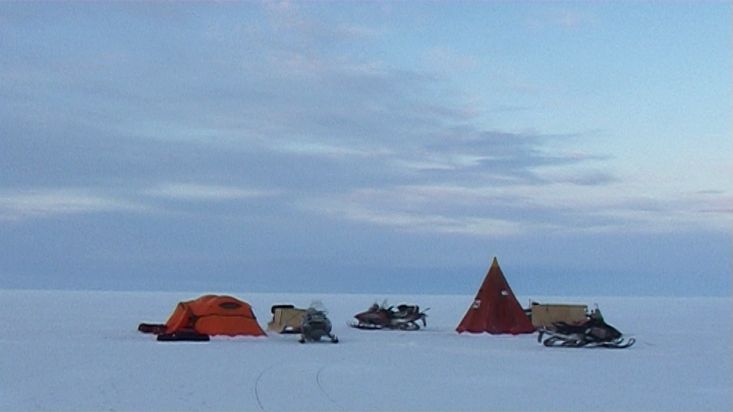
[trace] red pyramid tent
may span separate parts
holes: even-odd
[[[456,329],[458,333],[466,332],[477,333],[487,332],[493,334],[509,334],[532,333],[535,329],[530,320],[521,307],[504,276],[495,257],[491,266],[472,304]]]

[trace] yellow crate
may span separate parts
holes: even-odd
[[[278,333],[299,333],[300,331],[302,321],[305,314],[306,310],[292,307],[274,307],[272,311],[273,315],[273,319],[268,324],[268,330],[274,331]]]
[[[569,324],[579,324],[586,321],[588,310],[587,305],[569,304],[535,304],[531,306],[531,319],[534,326],[540,328],[548,328],[557,322],[565,322]]]

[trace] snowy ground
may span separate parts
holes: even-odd
[[[731,394],[731,298],[577,298],[567,299],[530,297],[544,302],[599,303],[607,321],[638,341],[634,347],[623,350],[546,348],[536,342],[536,335],[503,336],[455,334],[454,329],[472,300],[472,296],[431,296],[313,295],[230,293],[251,303],[264,329],[269,319],[271,304],[290,303],[305,307],[314,299],[320,299],[328,309],[341,343],[298,344],[295,336],[270,334],[268,338],[215,338],[207,343],[159,343],[135,330],[139,321],[164,322],[178,301],[197,297],[199,293],[0,291],[0,302],[5,309],[0,315],[0,410],[112,410],[116,411],[175,410],[329,411],[426,410],[577,410],[657,410],[732,411]],[[411,302],[430,308],[427,329],[413,332],[355,330],[346,326],[352,315],[387,296],[390,303]],[[525,306],[529,297],[519,300]]]

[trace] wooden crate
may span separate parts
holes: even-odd
[[[586,321],[588,312],[587,305],[571,304],[535,304],[531,306],[531,319],[534,326],[540,328],[550,328],[556,322],[565,322],[571,324],[579,324]]]
[[[272,310],[273,314],[273,318],[272,321],[268,323],[268,330],[274,331],[278,333],[299,333],[300,331],[302,321],[305,314],[306,310],[292,307],[286,307],[284,308],[276,307]]]

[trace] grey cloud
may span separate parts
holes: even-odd
[[[232,8],[232,15],[201,22],[185,10],[115,6],[125,11],[111,14],[101,33],[84,18],[75,32],[59,31],[57,25],[47,25],[39,41],[25,40],[21,31],[13,36],[19,47],[0,67],[6,73],[34,69],[0,86],[0,94],[17,97],[0,111],[6,150],[0,153],[5,170],[0,180],[3,187],[68,186],[94,187],[135,197],[152,182],[269,188],[279,191],[284,204],[296,205],[311,198],[369,188],[441,183],[513,185],[552,183],[552,179],[536,169],[546,166],[570,167],[565,179],[581,184],[606,184],[614,178],[604,171],[573,178],[573,167],[599,158],[568,155],[551,149],[549,144],[556,136],[482,129],[475,121],[479,112],[457,94],[447,95],[440,77],[387,66],[375,59],[342,52],[338,45],[379,41],[379,33],[343,26],[329,27],[289,9]],[[47,14],[43,21],[60,20],[59,25],[78,20],[68,8],[65,13]],[[220,205],[218,210],[247,212],[255,205]],[[169,30],[158,30],[144,23],[133,31],[130,24],[139,20],[165,25]],[[162,208],[179,209],[185,207],[160,198]],[[84,13],[104,13],[94,6]],[[506,206],[506,215],[519,206]],[[68,47],[78,41],[83,47]]]
[[[583,186],[589,186],[608,185],[612,183],[620,182],[620,178],[608,172],[596,170],[587,171],[579,170],[574,173],[560,176],[555,176],[548,178],[553,182],[557,182],[561,183],[565,182]]]

